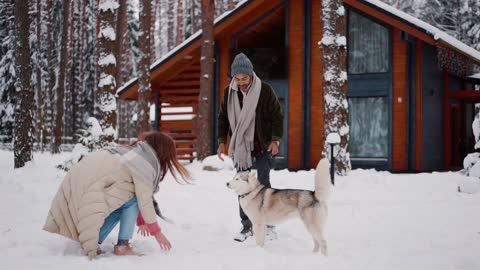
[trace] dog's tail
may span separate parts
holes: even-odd
[[[330,164],[328,160],[329,159],[323,158],[318,164],[316,168],[315,175],[315,187],[314,194],[318,201],[324,201],[328,199],[330,192],[331,187],[330,180],[330,174],[329,170]]]

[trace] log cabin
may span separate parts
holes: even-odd
[[[436,28],[377,0],[343,0],[346,13],[348,93],[350,137],[348,149],[353,168],[372,168],[397,172],[411,172],[449,170],[460,168],[467,153],[472,152],[475,143],[471,126],[475,113],[474,104],[480,101],[480,93],[472,89],[480,83],[480,76],[471,76],[474,65],[480,64],[480,53]],[[229,84],[230,64],[236,54],[242,52],[248,55],[258,76],[272,85],[278,96],[284,112],[284,137],[280,145],[280,154],[276,159],[276,168],[293,170],[314,168],[321,158],[324,141],[323,126],[322,57],[318,42],[322,39],[321,0],[255,0],[241,2],[235,9],[215,20],[215,68],[212,114],[212,154],[216,152],[216,118],[224,88]],[[198,107],[198,96],[200,85],[200,57],[201,33],[197,32],[151,66],[151,103],[156,105],[154,127],[169,134],[176,140],[179,157],[191,160],[195,158],[196,143],[195,117]],[[136,100],[138,81],[134,78],[117,90],[118,98],[125,100]]]

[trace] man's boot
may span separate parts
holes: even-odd
[[[235,237],[234,236],[234,240],[239,242],[243,242],[249,237],[253,236],[253,234],[251,226],[244,226],[240,233]]]
[[[278,238],[278,236],[275,230],[275,226],[271,225],[267,225],[266,228],[265,239],[268,241],[277,240]]]

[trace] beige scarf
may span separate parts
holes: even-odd
[[[241,109],[237,91],[241,91],[233,78],[230,84],[227,105],[227,111],[229,123],[232,130],[232,134],[229,147],[229,154],[232,159],[237,170],[242,171],[252,167],[252,161],[251,152],[254,147],[255,117],[255,113],[261,90],[261,81],[254,72],[252,78],[252,82],[249,87],[248,91],[243,100],[243,106]]]
[[[159,182],[161,181],[162,171],[155,151],[147,142],[140,141],[132,146],[123,147],[122,146],[107,148],[107,151],[119,157],[124,164],[130,169],[131,173],[138,177],[151,187],[155,194],[159,189]]]

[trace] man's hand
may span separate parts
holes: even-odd
[[[220,160],[224,161],[223,156],[222,158],[222,154],[225,154],[225,145],[224,143],[220,143],[218,148],[217,150],[217,154]]]
[[[273,156],[277,155],[279,151],[278,149],[278,145],[276,141],[272,141],[269,146],[267,150],[269,152],[271,152],[272,156]]]
[[[155,237],[162,250],[166,250],[166,251],[170,250],[172,245],[171,244],[169,241],[161,231],[159,231],[156,235],[155,233]]]
[[[146,224],[142,225],[140,225],[138,230],[137,233],[141,234],[143,236],[149,236],[150,234],[150,232],[149,232]]]

